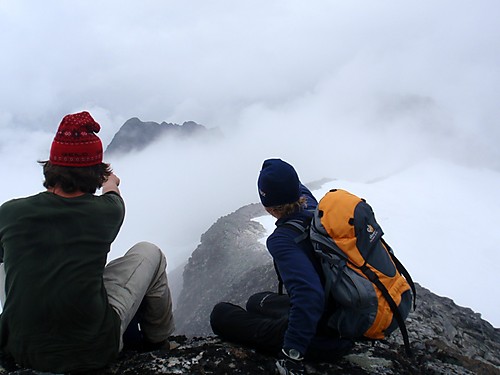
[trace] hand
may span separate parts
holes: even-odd
[[[113,173],[111,173],[108,177],[106,181],[102,184],[102,193],[104,194],[108,192],[114,192],[120,195],[120,191],[118,187],[120,183],[120,179]]]
[[[119,186],[120,182],[120,180],[118,176],[117,176],[113,173],[111,173],[106,181],[107,182],[111,183],[117,186]]]
[[[288,354],[287,350],[283,349],[278,358],[276,362],[276,367],[278,375],[301,375],[306,374],[302,356],[299,353],[299,355],[296,359],[292,359]]]

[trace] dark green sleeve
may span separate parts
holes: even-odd
[[[103,195],[104,199],[108,199],[113,202],[123,210],[123,214],[125,211],[125,205],[122,197],[117,193],[113,191],[109,192],[108,192]]]
[[[125,205],[123,200],[121,196],[114,192],[109,192],[99,197],[102,200],[107,202],[108,207],[112,206],[112,210],[107,209],[106,211],[114,218],[114,222],[118,223],[118,231],[121,226],[125,216]]]
[[[2,238],[3,229],[2,218],[3,214],[2,216],[3,209],[2,211],[3,206],[4,205],[0,206],[0,263],[3,263],[4,251],[2,243],[3,243]]]

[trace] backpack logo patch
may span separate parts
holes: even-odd
[[[372,225],[368,224],[366,229],[369,234],[369,241],[372,242],[377,238],[378,232]]]

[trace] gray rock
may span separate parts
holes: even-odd
[[[275,374],[274,365],[275,359],[247,348],[223,342],[215,337],[187,338],[182,335],[171,338],[179,343],[179,347],[169,352],[156,351],[147,353],[123,352],[118,360],[104,369],[86,373],[92,375],[125,374],[132,375],[167,374]],[[413,358],[407,358],[400,346],[393,341],[357,344],[351,353],[342,358],[333,360],[329,363],[305,363],[307,374],[317,375],[338,374],[381,374],[388,375],[409,374],[418,375],[451,374],[464,375],[479,374],[490,375],[499,374],[499,368],[483,361],[466,357],[445,347],[433,347],[434,343],[428,343],[427,349],[415,350]],[[9,374],[24,375],[41,374],[32,370],[15,369]]]
[[[108,156],[113,154],[126,153],[133,151],[138,151],[142,150],[154,142],[164,137],[174,137],[177,139],[182,139],[198,137],[202,137],[205,139],[209,139],[213,137],[221,137],[221,132],[217,129],[208,129],[204,126],[192,121],[185,122],[181,125],[170,123],[143,122],[135,117],[126,121],[115,135],[105,151]]]
[[[252,290],[240,290],[240,299],[230,294],[241,281],[243,274],[251,273],[255,269],[269,262],[270,258],[264,246],[256,240],[265,234],[264,229],[258,222],[250,220],[265,213],[260,205],[254,204],[243,207],[229,215],[222,217],[205,233],[201,237],[201,243],[193,253],[184,269],[183,278],[183,288],[178,298],[175,313],[177,332],[192,336],[197,336],[211,334],[212,332],[208,323],[208,317],[215,303],[227,299],[238,302]],[[262,285],[255,285],[255,290],[260,287]]]

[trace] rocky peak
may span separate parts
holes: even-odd
[[[181,294],[176,302],[177,308],[175,312],[177,331],[183,334],[196,336],[211,334],[212,332],[208,323],[208,318],[215,303],[230,297],[228,293],[235,290],[236,285],[240,284],[242,275],[251,272],[269,261],[270,257],[262,244],[255,239],[264,236],[264,230],[260,224],[250,219],[264,214],[261,205],[254,204],[242,208],[226,216],[222,217],[206,232],[201,237],[201,243],[192,254],[185,267],[183,274],[183,286]],[[249,290],[242,290],[243,294],[247,294]]]
[[[108,155],[113,154],[130,152],[132,150],[139,151],[145,148],[149,145],[163,137],[174,137],[178,139],[186,139],[199,136],[204,137],[220,137],[220,132],[216,129],[208,129],[204,126],[192,121],[186,121],[181,125],[173,123],[169,123],[165,122],[159,123],[149,121],[145,123],[136,117],[133,117],[125,122],[120,129],[115,135],[105,151]]]

